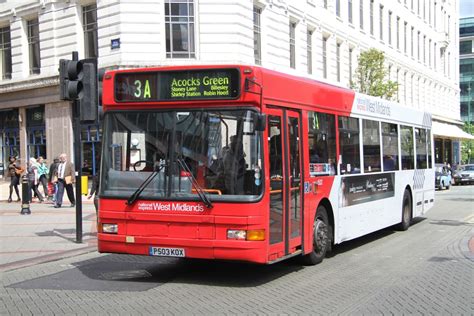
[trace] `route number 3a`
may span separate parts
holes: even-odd
[[[144,83],[140,80],[135,80],[134,85],[135,85],[135,89],[134,96],[137,98],[147,99],[151,98],[151,92],[149,80],[145,80]]]

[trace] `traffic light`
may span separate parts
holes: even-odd
[[[82,80],[83,74],[83,64],[81,61],[61,59],[59,71],[60,75],[60,100],[75,100],[81,97],[83,88]]]
[[[71,60],[67,60],[61,59],[60,62],[59,72],[60,80],[60,100],[78,101],[79,105],[80,120],[85,123],[96,122],[98,115],[98,93],[97,70],[97,59]]]
[[[80,118],[81,122],[96,122],[98,115],[98,94],[97,73],[97,69],[95,64],[91,63],[83,63],[83,75],[82,82],[83,88],[82,95],[79,99],[80,105]]]

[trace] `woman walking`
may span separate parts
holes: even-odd
[[[9,160],[9,164],[8,168],[10,177],[10,183],[9,190],[10,188],[9,194],[8,203],[12,203],[12,197],[13,189],[15,190],[17,197],[17,201],[18,201],[22,200],[20,198],[18,186],[20,182],[20,178],[21,174],[24,170],[18,165],[16,157],[10,155]]]
[[[38,192],[39,177],[38,170],[38,166],[37,162],[35,158],[30,158],[27,171],[28,177],[28,183],[30,188],[29,192],[30,198],[29,197],[30,204],[32,201],[31,190],[33,190],[36,195],[39,199],[41,204],[44,200],[43,197],[39,191]]]
[[[37,160],[38,165],[38,169],[39,183],[41,183],[43,187],[44,196],[45,198],[49,196],[48,191],[48,181],[47,176],[49,172],[48,166],[46,164],[42,156],[39,156]]]

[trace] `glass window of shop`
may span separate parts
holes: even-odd
[[[84,125],[81,129],[81,137],[83,158],[82,167],[82,172],[84,176],[90,176],[94,175],[99,171],[100,167],[101,137],[102,131],[98,125]]]
[[[45,128],[44,105],[26,109],[27,127],[27,159],[32,157],[37,158],[41,156],[46,159],[46,135]]]
[[[0,111],[0,177],[5,177],[8,172],[8,161],[10,156],[14,156],[20,158],[19,128],[18,109],[9,109],[4,111]]]

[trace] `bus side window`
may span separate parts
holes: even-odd
[[[426,169],[427,167],[427,139],[426,141],[427,134],[425,129],[415,128],[415,132],[416,152],[416,168],[419,169]]]
[[[397,124],[394,124],[382,122],[381,124],[382,130],[382,145],[383,167],[383,171],[390,171],[399,170],[399,160],[398,137],[398,128]]]
[[[316,112],[308,112],[309,151],[310,173],[311,176],[318,176],[335,175],[337,169],[335,164],[336,162],[336,138],[335,115]]]
[[[377,172],[381,170],[380,151],[379,121],[363,120],[363,146],[364,168],[364,172]]]
[[[408,126],[400,126],[401,147],[402,165],[402,170],[414,169],[415,165],[414,164],[414,151],[413,132],[413,128]]]
[[[359,119],[357,118],[339,116],[339,138],[341,161],[341,167],[340,165],[341,174],[355,174],[361,172],[360,161],[360,152],[359,129]]]

